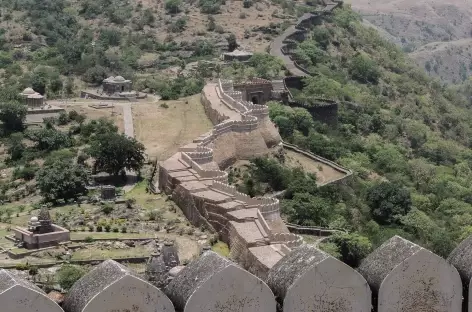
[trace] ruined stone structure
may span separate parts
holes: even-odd
[[[169,283],[172,278],[170,273],[172,269],[180,265],[180,262],[177,249],[172,242],[165,242],[164,245],[160,251],[155,253],[151,256],[147,262],[146,267],[145,273],[146,279],[150,281],[153,285],[159,288],[164,288]]]
[[[111,76],[105,79],[104,79],[102,84],[103,92],[110,95],[115,94],[127,92],[131,92],[132,90],[132,84],[131,80],[127,80],[122,77],[123,76],[119,76],[113,77]]]
[[[114,200],[116,196],[116,187],[112,185],[104,185],[100,187],[100,195],[102,200]]]
[[[70,232],[66,229],[57,225],[53,224],[47,207],[43,206],[40,211],[38,217],[32,217],[28,223],[28,228],[15,227],[13,230],[15,234],[15,239],[23,243],[24,246],[29,249],[41,248],[56,245],[61,242],[70,241]]]
[[[31,88],[25,88],[21,94],[20,92],[20,97],[23,98],[24,102],[28,107],[30,109],[39,109],[43,107],[44,105],[44,98],[42,95],[35,91]]]
[[[235,61],[243,62],[247,61],[252,57],[253,53],[236,49],[237,50],[235,50],[231,52],[226,52],[222,54],[223,58],[223,60],[228,62]]]

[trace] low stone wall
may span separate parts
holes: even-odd
[[[283,144],[284,148],[292,150],[304,155],[314,160],[315,161],[319,162],[331,167],[344,174],[344,176],[338,179],[324,184],[320,184],[319,186],[322,186],[328,184],[341,184],[345,183],[347,179],[349,179],[352,175],[352,171],[348,169],[341,166],[334,162],[312,153],[307,151],[305,151],[292,144],[285,142],[283,142]]]
[[[123,101],[129,101],[133,99],[143,99],[147,98],[147,94],[143,93],[138,93],[138,95],[133,97],[112,96],[104,96],[97,94],[89,92],[83,91],[81,91],[80,96],[82,98],[87,98],[99,100]]]

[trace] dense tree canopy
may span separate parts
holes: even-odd
[[[88,182],[88,175],[85,168],[70,161],[57,161],[40,169],[37,174],[37,184],[43,197],[47,200],[54,202],[60,199],[66,200],[70,199],[74,199],[86,193],[86,186]]]
[[[27,108],[26,106],[18,103],[11,102],[9,103],[4,103],[0,104],[0,120],[2,123],[3,129],[5,133],[13,132],[18,131],[22,131],[24,127],[24,123],[26,118]]]
[[[95,158],[95,162],[94,166],[96,171],[104,171],[108,173],[116,175],[125,169],[139,171],[142,167],[144,163],[144,146],[133,138],[129,138],[123,134],[111,133],[105,133],[97,136],[92,142],[90,150],[90,154]]]

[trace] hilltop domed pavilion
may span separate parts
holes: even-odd
[[[131,92],[132,90],[132,84],[131,80],[127,80],[121,76],[117,76],[115,77],[111,76],[103,80],[103,92],[109,94],[122,93]]]
[[[24,103],[29,107],[27,108],[38,109],[44,106],[44,97],[40,94],[32,89],[32,88],[28,87],[21,92],[20,95],[24,100]]]

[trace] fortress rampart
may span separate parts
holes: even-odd
[[[186,266],[170,274],[168,285],[159,289],[127,267],[109,259],[97,266],[73,285],[60,306],[52,300],[39,288],[13,272],[0,269],[0,304],[3,312],[126,312],[130,311],[149,312],[220,312],[274,312],[278,311],[293,312],[317,311],[324,312],[396,312],[401,311],[462,312],[462,305],[470,305],[469,295],[471,253],[470,248],[472,237],[468,238],[458,246],[447,260],[399,236],[394,236],[371,253],[356,270],[313,246],[304,244],[288,252],[283,245],[266,245],[262,248],[252,247],[246,250],[252,263],[249,271],[209,250]],[[270,269],[258,262],[267,252],[271,253],[273,264]],[[242,239],[235,234],[233,240]],[[258,272],[258,276],[250,272]],[[255,248],[259,251],[251,252]]]
[[[252,259],[257,259],[258,263],[267,271],[271,265],[269,258],[259,258],[257,249],[272,245],[279,247],[273,252],[285,254],[292,248],[303,244],[303,238],[289,232],[280,216],[280,208],[278,199],[265,197],[252,198],[245,194],[238,192],[235,187],[228,184],[227,173],[219,169],[227,166],[238,159],[250,159],[256,156],[266,155],[281,147],[281,138],[268,116],[268,107],[243,100],[243,92],[235,91],[232,81],[220,80],[215,84],[207,84],[202,92],[202,102],[207,113],[215,124],[212,131],[203,135],[190,144],[181,148],[178,153],[163,162],[159,169],[159,188],[171,196],[181,208],[188,219],[196,226],[205,226],[217,232],[222,240],[230,245],[232,258],[247,268],[252,267]],[[268,83],[265,79],[255,82]]]

